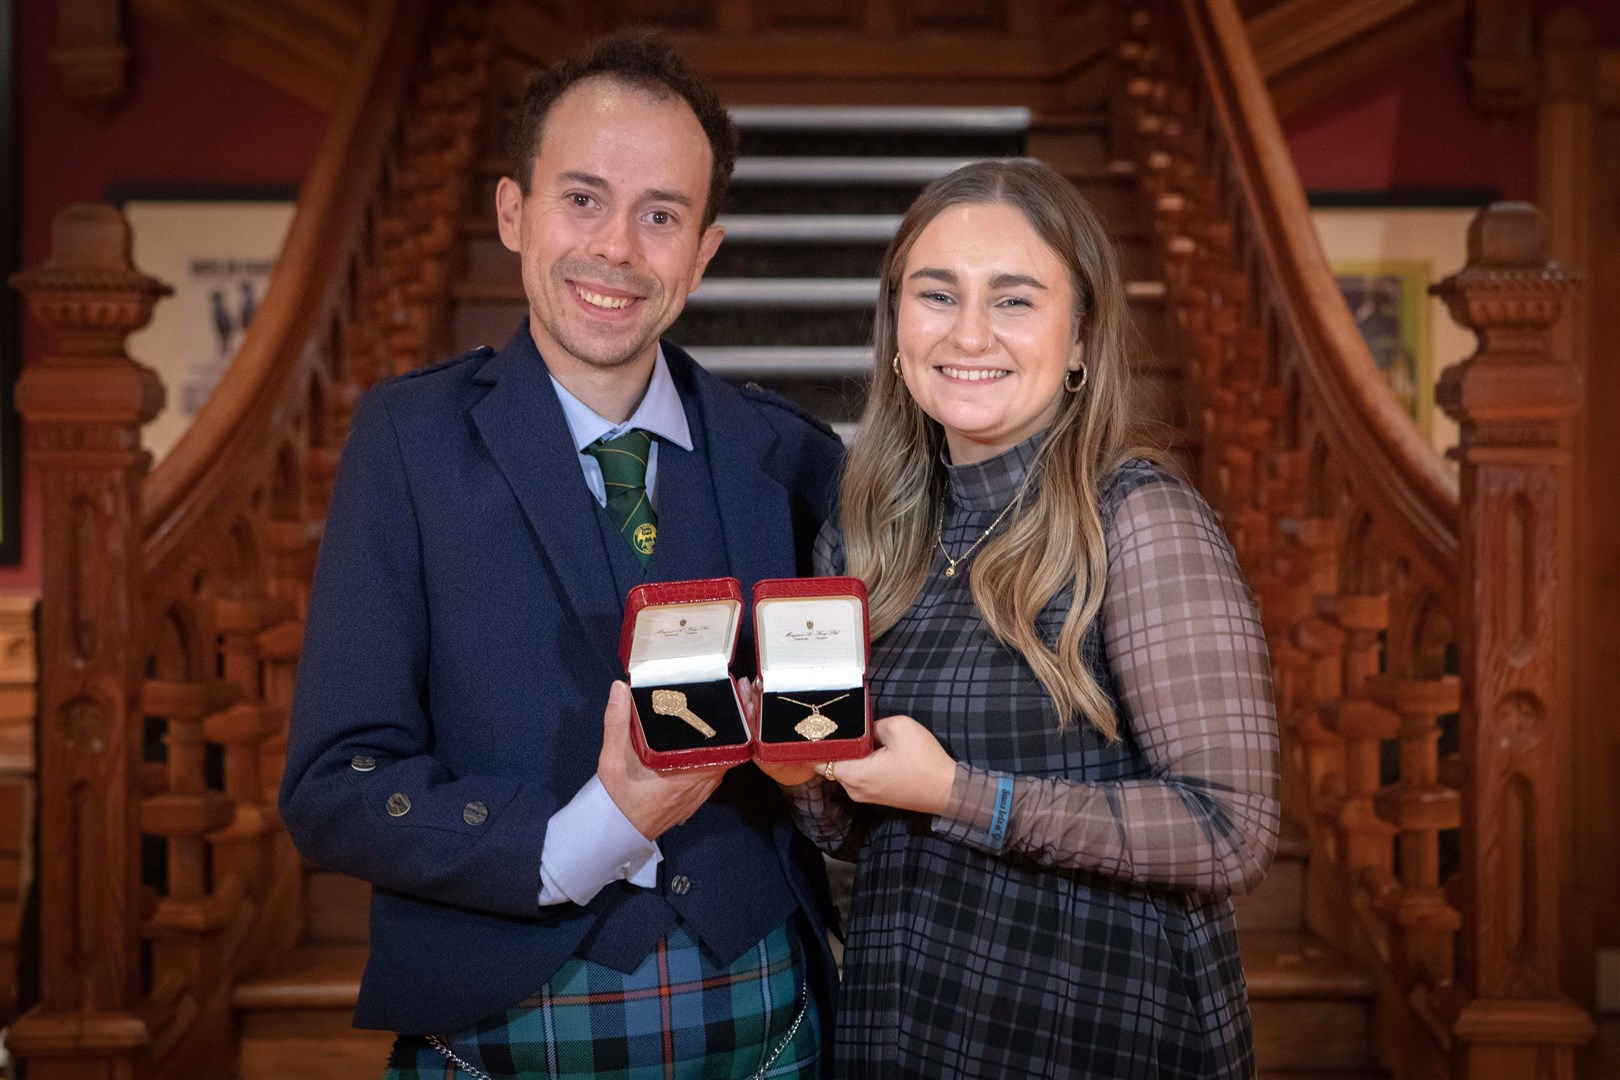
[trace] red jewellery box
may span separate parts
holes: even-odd
[[[627,671],[635,713],[630,735],[637,754],[650,769],[665,770],[738,764],[751,759],[751,740],[730,670],[743,610],[739,582],[730,577],[637,586],[629,592],[621,640],[621,658]]]
[[[872,750],[870,697],[867,686],[869,643],[866,588],[861,580],[851,577],[768,579],[756,584],[753,596],[761,692],[754,757],[765,762],[844,760],[868,755]]]

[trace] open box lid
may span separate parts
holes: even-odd
[[[768,692],[843,688],[863,685],[869,651],[865,585],[853,576],[806,579],[777,579],[760,583],[754,593],[756,639],[762,689]]]
[[[715,680],[728,677],[740,627],[742,607],[740,584],[732,577],[636,586],[629,593],[621,639],[620,653],[632,686],[662,685]]]

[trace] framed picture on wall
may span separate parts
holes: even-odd
[[[1456,426],[1434,405],[1434,389],[1441,370],[1464,359],[1475,348],[1473,334],[1453,322],[1442,301],[1428,294],[1428,287],[1461,268],[1466,263],[1466,238],[1469,222],[1496,194],[1486,191],[1450,192],[1317,193],[1310,196],[1313,216],[1330,266],[1368,348],[1406,412],[1439,450],[1456,445]]]
[[[175,295],[158,303],[149,325],[127,339],[130,356],[155,370],[166,389],[164,410],[143,429],[143,444],[159,461],[185,432],[234,358],[265,294],[294,212],[297,189],[278,186],[213,186],[191,187],[121,185],[109,190],[108,201],[120,206],[131,225],[135,266],[174,287]]]

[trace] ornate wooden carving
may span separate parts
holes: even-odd
[[[124,18],[121,0],[76,0],[57,4],[56,44],[50,55],[60,72],[64,87],[69,96],[82,105],[98,111],[108,111],[124,97],[128,88],[127,74],[131,53],[125,42]]]
[[[1309,921],[1380,973],[1379,1045],[1398,1075],[1432,1075],[1448,1057],[1456,1075],[1566,1076],[1589,1022],[1559,995],[1557,764],[1569,710],[1553,666],[1570,641],[1556,589],[1570,580],[1561,508],[1570,495],[1563,427],[1577,400],[1568,356],[1548,347],[1548,330],[1570,298],[1567,280],[1547,263],[1524,210],[1497,208],[1478,225],[1471,267],[1448,286],[1461,321],[1486,335],[1480,354],[1449,376],[1442,393],[1466,419],[1460,480],[1399,414],[1346,314],[1322,255],[1263,81],[1232,0],[1186,0],[1176,10],[1144,1],[1131,7],[1131,34],[1121,51],[1121,145],[1137,162],[1157,217],[1155,229],[1188,371],[1202,490],[1218,508],[1259,598],[1271,647],[1283,740],[1285,807],[1309,829],[1312,845]],[[1448,867],[1446,852],[1459,832],[1467,848],[1460,867]],[[1461,752],[1442,755],[1441,744],[1455,737]]]
[[[43,486],[43,545],[57,557],[46,560],[41,614],[40,771],[41,908],[61,915],[42,924],[42,1004],[12,1028],[11,1046],[31,1059],[31,1076],[125,1076],[134,1051],[147,1040],[147,1027],[134,1013],[139,1000],[139,816],[135,799],[141,760],[142,603],[145,569],[138,540],[138,488],[150,458],[140,447],[139,428],[160,409],[164,393],[155,375],[124,354],[125,336],[148,323],[154,302],[172,290],[131,266],[128,223],[111,207],[77,205],[65,209],[56,219],[52,255],[43,265],[12,277],[36,318],[56,332],[56,350],[24,373],[17,387],[17,408],[35,430],[32,458]]]
[[[1466,691],[1461,698],[1462,793],[1460,985],[1470,997],[1456,1017],[1454,1058],[1462,1075],[1573,1076],[1574,1050],[1594,1033],[1586,1014],[1561,996],[1559,973],[1559,806],[1570,722],[1566,658],[1558,648],[1571,597],[1568,555],[1569,421],[1579,405],[1578,375],[1567,359],[1551,352],[1549,330],[1575,288],[1571,277],[1549,261],[1541,216],[1527,204],[1495,204],[1470,226],[1468,267],[1436,287],[1457,320],[1478,334],[1478,352],[1442,375],[1436,400],[1460,424],[1463,512],[1460,524],[1459,669]]]
[[[1473,0],[1471,13],[1472,31],[1467,66],[1475,108],[1487,114],[1513,115],[1529,107],[1537,97],[1537,68],[1533,44],[1535,6],[1515,0]]]

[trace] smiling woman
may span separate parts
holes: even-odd
[[[765,766],[792,800],[800,826],[828,853],[857,862],[837,1037],[837,1075],[1252,1077],[1253,1044],[1230,895],[1255,887],[1268,866],[1279,829],[1277,739],[1265,645],[1255,606],[1214,515],[1194,491],[1125,444],[1125,304],[1114,256],[1094,213],[1064,177],[1034,161],[988,161],[964,167],[928,187],[904,218],[884,259],[873,386],[842,485],[842,516],[822,530],[816,572],[860,576],[869,588],[876,751],[832,768]]]

